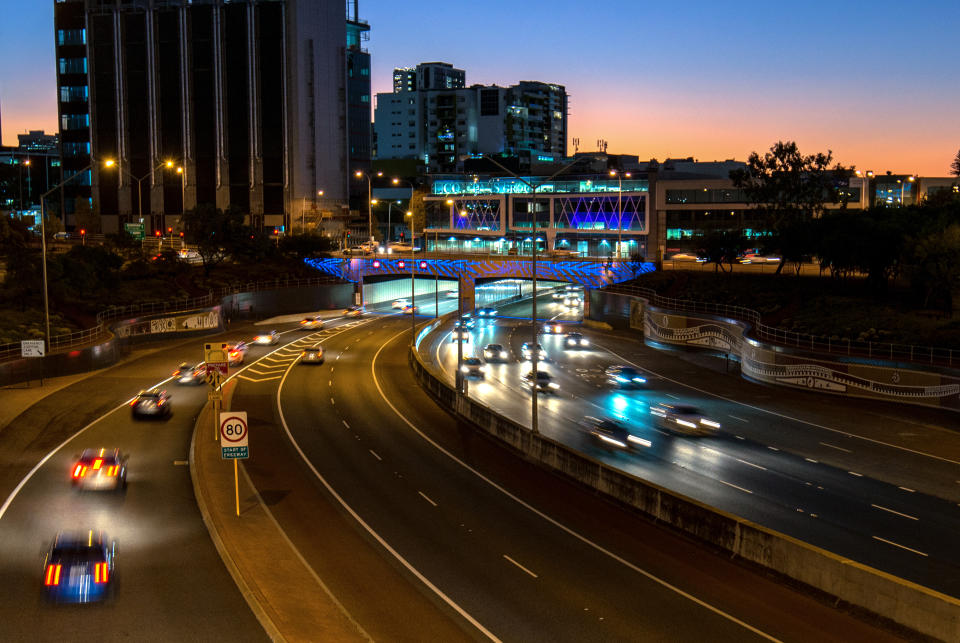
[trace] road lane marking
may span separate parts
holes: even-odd
[[[730,415],[728,416],[736,420],[747,423],[749,421],[745,419],[731,414],[727,414]]]
[[[331,405],[335,405],[335,401],[333,397],[331,397],[330,400]]]
[[[851,471],[847,471],[848,474],[858,477],[863,477],[863,474]]]
[[[513,559],[505,554],[502,557],[529,575],[534,578],[538,578],[537,574],[528,569]]]
[[[898,488],[902,490],[907,492],[914,493],[916,492],[916,490],[909,488],[904,487],[902,486],[898,486]]]
[[[187,460],[174,460],[173,463],[174,466],[187,466],[189,465],[189,461]]]
[[[371,450],[368,451],[379,461],[382,461],[382,459],[376,452],[371,449]]]
[[[739,490],[752,495],[754,493],[749,490],[731,483],[718,479],[717,480],[721,483],[728,486]]]
[[[819,442],[819,444],[834,449],[847,453],[852,453],[852,451],[844,448],[827,443],[823,442]]]
[[[771,446],[767,446],[768,449],[775,451],[779,451],[779,449],[775,447]]]
[[[873,539],[877,540],[882,542],[899,548],[924,557],[928,557],[928,554],[905,546],[883,538],[876,536],[872,536]]]
[[[255,383],[263,382],[280,379],[283,377],[279,375],[274,377],[256,378],[251,378],[244,375],[236,375],[237,378]]]
[[[809,458],[803,458],[807,461],[813,463],[818,463],[818,460],[813,459]]]
[[[871,504],[871,507],[887,512],[906,518],[916,521],[918,521],[918,518],[907,514],[903,513],[875,504]]]
[[[767,468],[760,465],[755,464],[739,458],[736,458],[736,460],[742,463],[755,468],[766,471],[768,469]]]
[[[342,422],[345,427],[345,428],[350,429],[350,426],[346,420],[342,420]]]
[[[427,496],[427,495],[420,491],[417,493],[433,506],[436,507],[438,506],[437,503]]]

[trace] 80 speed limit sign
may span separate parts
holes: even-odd
[[[245,459],[249,457],[248,441],[249,433],[246,412],[236,411],[220,412],[220,438],[222,459]]]

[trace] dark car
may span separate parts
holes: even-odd
[[[487,345],[483,350],[483,358],[489,363],[497,363],[506,362],[508,358],[508,353],[501,344],[492,343]]]
[[[721,426],[718,422],[704,416],[698,408],[692,405],[661,402],[650,408],[650,413],[657,417],[659,426],[666,430],[687,435],[715,435],[719,430]]]
[[[108,540],[102,532],[91,530],[86,532],[62,532],[58,534],[44,560],[42,580],[45,593],[48,599],[54,602],[73,603],[88,603],[104,600],[110,596],[115,580],[116,543]]]
[[[559,323],[555,322],[548,322],[543,325],[542,330],[542,334],[562,334],[564,331],[563,325]]]
[[[172,375],[174,380],[177,384],[190,385],[196,385],[203,384],[206,380],[206,368],[203,362],[194,365],[184,362],[179,365]]]
[[[164,390],[156,389],[152,389],[147,391],[140,391],[131,403],[131,410],[134,418],[163,418],[167,417],[171,414],[170,395]]]
[[[484,378],[485,374],[485,367],[481,359],[477,357],[467,357],[462,360],[461,371],[465,376],[470,377]]]
[[[73,486],[80,490],[103,490],[120,491],[126,487],[126,456],[122,455],[118,449],[85,449],[77,459],[71,472],[71,481]]]
[[[587,416],[585,420],[586,429],[593,439],[602,447],[616,449],[626,449],[652,446],[650,441],[632,433],[624,425],[617,421],[609,419],[600,419]]]
[[[526,342],[521,345],[521,355],[523,359],[527,361],[532,360],[533,354],[533,349],[530,342]],[[541,344],[537,343],[535,346],[537,353],[537,357],[538,361],[543,361],[547,359],[547,355]]]
[[[642,387],[646,385],[647,381],[640,370],[632,366],[624,365],[613,365],[606,368],[605,371],[608,383],[616,387],[626,389]]]
[[[589,347],[589,342],[580,332],[569,332],[564,336],[563,347],[566,349],[581,349]]]
[[[478,318],[487,319],[491,319],[497,317],[497,309],[490,307],[485,307],[483,308],[477,309],[476,313]]]
[[[521,382],[523,386],[529,390],[536,388],[537,392],[552,393],[559,389],[559,385],[553,381],[552,376],[547,372],[538,370],[536,373],[529,371],[522,377]]]

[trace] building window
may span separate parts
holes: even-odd
[[[361,102],[364,103],[369,103],[370,101],[370,96],[365,94],[363,95],[361,95]]]
[[[63,145],[63,150],[64,156],[69,157],[89,156],[91,147],[89,142],[65,142]]]
[[[70,130],[85,129],[89,127],[89,114],[63,114],[61,118],[61,129],[66,130]]]
[[[60,74],[87,74],[87,62],[86,58],[59,58],[59,70]]]
[[[366,67],[362,67],[360,70],[360,75],[363,76],[369,76],[370,74],[370,69]]]
[[[62,86],[60,89],[60,101],[64,103],[75,102],[86,102],[88,99],[88,88],[85,86]]]
[[[62,46],[67,45],[86,45],[86,29],[80,29],[64,30],[62,29],[57,31],[58,45]]]

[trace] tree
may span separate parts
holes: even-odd
[[[749,245],[749,241],[738,231],[715,231],[702,236],[697,251],[698,258],[706,259],[706,263],[715,263],[715,272],[719,270],[725,272],[724,263],[728,264],[732,270],[732,265],[743,253]]]
[[[956,176],[960,177],[960,152],[959,150],[956,156],[951,165],[951,173]]]
[[[762,158],[756,151],[750,154],[746,168],[733,171],[729,174],[735,186],[744,190],[746,202],[757,207],[768,215],[768,226],[772,240],[787,241],[786,230],[797,223],[822,216],[828,203],[834,204],[838,203],[845,208],[847,201],[846,191],[840,188],[846,187],[853,173],[853,168],[846,168],[838,163],[831,167],[833,159],[831,151],[806,156],[801,154],[795,142],[777,141]],[[777,269],[778,274],[788,259],[783,257]]]
[[[75,205],[74,216],[77,232],[82,229],[86,231],[86,234],[94,234],[100,232],[100,216],[93,212],[90,202],[87,198],[78,197],[74,201]]]
[[[954,223],[942,231],[924,235],[909,241],[906,256],[906,271],[911,283],[912,290],[916,293],[924,308],[935,307],[948,312],[953,309],[953,293],[960,288],[960,224]]]
[[[212,266],[222,261],[232,249],[238,238],[243,232],[243,213],[233,205],[225,211],[217,208],[212,204],[197,204],[197,207],[184,213],[182,219],[186,240],[196,246],[203,263],[205,273],[208,274]]]

